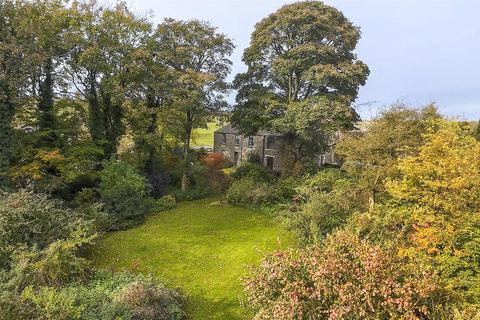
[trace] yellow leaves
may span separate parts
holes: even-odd
[[[397,167],[400,176],[387,182],[386,187],[389,194],[409,210],[409,216],[406,222],[409,226],[408,236],[403,248],[397,252],[402,256],[412,256],[416,253],[425,254],[443,263],[452,257],[460,258],[465,255],[465,247],[461,243],[468,240],[472,235],[470,230],[475,224],[476,215],[480,210],[480,143],[471,136],[469,130],[460,123],[451,121],[441,121],[435,124],[436,130],[432,131],[425,135],[425,143],[419,149],[418,154],[399,159]]]
[[[411,240],[414,245],[415,243],[417,250],[424,251],[430,255],[434,255],[440,253],[440,250],[436,247],[442,244],[441,234],[442,234],[441,230],[435,226],[414,226],[415,231],[411,236]]]
[[[49,151],[42,151],[38,154],[36,158],[41,161],[47,163],[52,163],[56,161],[60,161],[65,160],[65,158],[60,152],[60,150],[56,149],[57,150]]]
[[[464,127],[457,122],[441,121],[439,125],[439,130],[425,135],[426,143],[419,150],[418,155],[400,159],[397,168],[402,175],[402,179],[389,181],[386,186],[389,193],[396,198],[409,201],[429,207],[440,212],[452,215],[480,208],[480,157],[480,143],[468,135]]]
[[[23,177],[27,176],[34,180],[40,180],[43,176],[41,169],[42,168],[40,163],[38,162],[33,162],[23,166],[14,166],[11,170],[11,175],[13,180],[16,181]]]
[[[24,165],[20,165],[14,166],[11,170],[11,176],[14,181],[25,180],[39,180],[43,179],[46,175],[46,171],[50,168],[56,167],[66,160],[66,159],[61,153],[59,149],[54,150],[50,151],[41,150],[33,157],[33,161]]]

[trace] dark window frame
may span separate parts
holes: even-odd
[[[266,139],[266,149],[271,150],[275,150],[275,146],[276,140],[274,136],[267,136]]]
[[[249,136],[248,139],[248,147],[253,147],[254,145],[254,138],[253,136]]]
[[[241,136],[239,135],[235,135],[234,140],[234,145],[238,146],[241,145]]]

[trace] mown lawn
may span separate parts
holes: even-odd
[[[195,129],[192,133],[192,138],[191,145],[194,147],[213,147],[214,143],[214,131],[218,129],[221,126],[219,126],[217,121],[213,121],[208,123],[208,128]]]
[[[142,226],[125,231],[108,234],[93,251],[92,258],[97,267],[112,270],[127,269],[145,273],[151,273],[170,286],[180,289],[187,297],[187,311],[191,319],[245,319],[251,316],[241,304],[243,299],[241,277],[245,275],[250,265],[258,263],[263,255],[278,248],[285,248],[293,243],[291,236],[276,223],[273,218],[254,211],[222,204],[217,198],[181,203],[178,208],[151,216]]]

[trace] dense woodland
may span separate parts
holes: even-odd
[[[253,208],[280,222],[297,238],[297,246],[269,254],[244,279],[244,302],[256,319],[480,319],[480,126],[443,117],[433,105],[415,108],[401,104],[387,107],[361,131],[358,127],[359,118],[354,105],[359,88],[366,83],[370,70],[354,53],[361,31],[336,9],[314,0],[286,5],[257,24],[242,58],[248,69],[228,84],[234,42],[205,21],[168,19],[155,26],[149,17],[137,15],[123,2],[108,6],[93,1],[40,1],[0,0],[0,319],[185,319],[183,294],[163,285],[161,279],[129,272],[113,273],[95,269],[88,258],[88,250],[106,233],[138,226],[147,216],[174,208],[178,203],[219,194],[225,203]],[[249,162],[235,168],[219,154],[191,147],[192,133],[212,121],[229,121],[247,135],[264,129],[284,135],[292,156],[284,171],[277,174],[258,164],[254,154]],[[325,151],[335,152],[342,160],[340,167],[317,167],[314,155]],[[225,98],[235,89],[236,101],[230,106]]]

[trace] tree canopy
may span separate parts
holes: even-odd
[[[262,128],[281,133],[295,140],[298,151],[316,151],[326,147],[325,143],[334,131],[352,127],[353,122],[358,121],[358,116],[352,106],[360,86],[365,84],[369,71],[368,67],[356,57],[354,50],[360,37],[360,29],[355,26],[339,11],[318,1],[305,1],[286,5],[257,23],[252,34],[250,46],[244,51],[243,60],[249,69],[245,73],[237,75],[234,83],[238,91],[234,113],[232,119],[234,124],[250,134]]]

